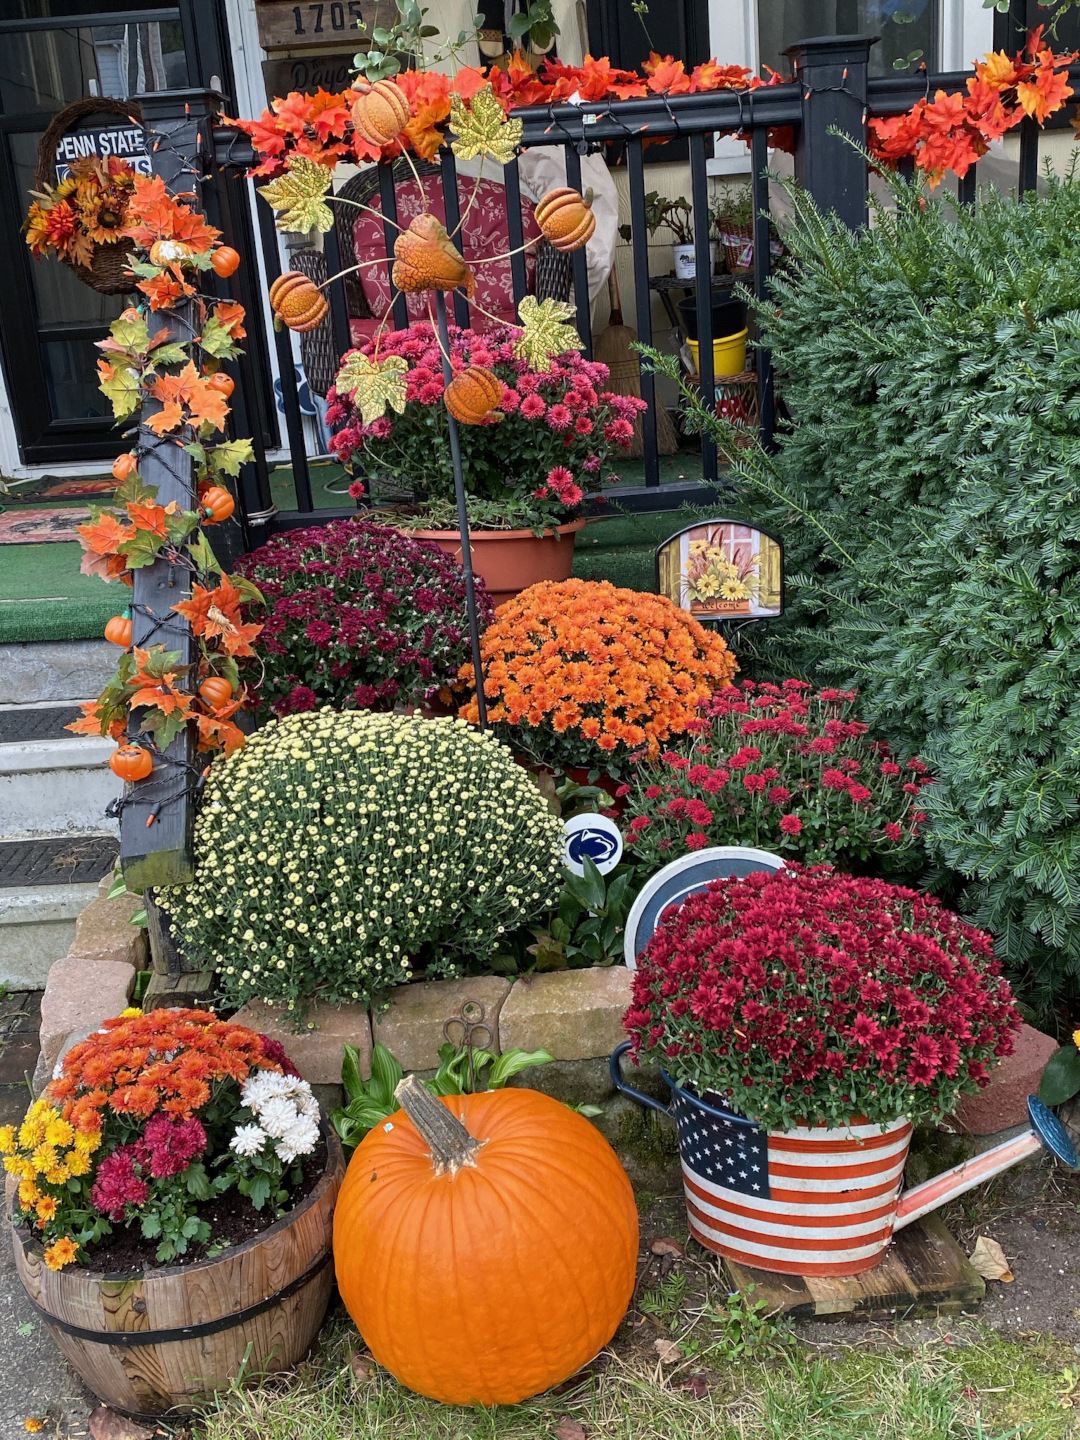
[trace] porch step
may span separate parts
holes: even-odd
[[[43,990],[51,965],[66,956],[74,940],[78,915],[98,894],[98,880],[84,880],[64,883],[27,884],[19,887],[0,888],[0,982],[10,990]],[[100,867],[99,879],[110,867],[110,861]]]
[[[116,833],[118,824],[104,815],[107,804],[123,790],[122,782],[109,770],[107,762],[115,747],[109,738],[72,735],[63,726],[78,714],[78,706],[68,701],[55,701],[47,704],[0,706],[0,839],[23,839],[67,834]]]
[[[64,700],[76,702],[99,693],[115,669],[117,649],[104,639],[13,642],[0,644],[0,705],[32,705]]]

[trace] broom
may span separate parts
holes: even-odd
[[[631,347],[637,340],[637,332],[623,323],[620,292],[614,264],[607,278],[611,307],[608,327],[594,340],[594,358],[608,366],[610,371],[609,388],[613,393],[641,398],[639,358]],[[660,455],[676,454],[678,446],[677,434],[666,408],[658,402],[655,407],[657,447]],[[634,434],[629,452],[630,457],[641,457],[644,452],[642,417],[637,416],[634,423]]]

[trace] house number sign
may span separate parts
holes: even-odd
[[[377,0],[309,0],[305,3],[291,4],[286,0],[260,0],[256,11],[261,45],[266,49],[292,49],[317,45],[326,46],[353,36],[359,49],[361,37],[357,29],[358,21],[370,26],[374,22]]]

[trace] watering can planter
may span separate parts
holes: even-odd
[[[631,1045],[624,1041],[610,1056],[611,1077],[620,1092],[676,1121],[690,1234],[704,1247],[734,1261],[766,1271],[807,1276],[851,1276],[870,1269],[882,1260],[895,1232],[1044,1147],[1072,1168],[1078,1164],[1077,1152],[1058,1118],[1033,1095],[1027,1103],[1033,1128],[913,1188],[900,1192],[913,1127],[903,1117],[883,1127],[855,1120],[841,1128],[803,1128],[765,1132],[752,1121],[681,1086],[662,1072],[672,1094],[668,1106],[626,1084],[619,1063]]]

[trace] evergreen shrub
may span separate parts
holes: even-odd
[[[789,614],[783,628],[770,627],[762,653],[775,675],[800,674],[859,686],[867,719],[900,747],[919,748],[938,778],[925,792],[930,853],[969,881],[964,904],[994,937],[1013,975],[1041,1005],[1080,991],[1080,341],[1080,183],[1064,177],[1017,201],[985,190],[971,211],[894,180],[889,206],[875,206],[870,230],[850,234],[793,189],[795,216],[784,237],[792,257],[761,320],[793,424],[780,434],[777,454],[736,457],[736,477],[760,524],[782,533],[788,548]],[[722,440],[723,423],[701,417]]]

